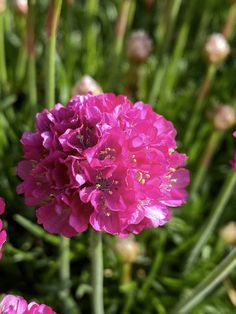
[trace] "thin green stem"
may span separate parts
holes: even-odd
[[[56,43],[56,32],[62,5],[62,0],[51,0],[51,2],[48,15],[47,32],[48,36],[47,57],[47,71],[46,94],[46,99],[48,108],[52,108],[53,105],[54,107],[55,101],[55,65]]]
[[[211,135],[207,143],[198,167],[197,169],[197,173],[195,177],[192,182],[192,186],[191,190],[190,195],[193,196],[197,193],[205,177],[207,169],[216,150],[218,146],[222,136],[222,133],[218,131],[214,131]]]
[[[29,90],[28,88],[29,94],[29,102],[32,109],[33,107],[35,112],[35,108],[37,101],[37,97],[36,78],[36,74],[35,57],[35,53],[34,32],[34,7],[35,1],[33,0],[28,0],[29,10],[27,16],[27,41],[26,41],[28,57],[28,82]]]
[[[185,134],[184,143],[187,146],[189,144],[193,137],[196,127],[198,123],[201,118],[201,113],[203,106],[205,102],[205,99],[209,91],[216,73],[217,67],[215,64],[209,64],[204,80],[201,86],[195,106],[193,107],[193,111],[186,130]]]
[[[91,255],[92,277],[92,285],[93,289],[92,293],[93,313],[94,314],[104,314],[103,295],[103,264],[102,243],[102,234],[98,232],[91,230]]]
[[[119,57],[122,51],[124,39],[125,34],[129,19],[130,11],[132,7],[133,0],[122,0],[121,4],[120,5],[120,10],[119,15],[117,21],[115,33],[116,40],[115,45],[115,55]]]
[[[173,312],[175,314],[181,314],[190,313],[190,310],[194,308],[198,304],[221,282],[225,279],[236,266],[236,248],[234,248],[228,256],[219,264],[215,268],[209,275],[206,279],[201,282],[192,292],[190,296],[189,294],[184,300],[179,303]]]
[[[60,292],[60,296],[63,302],[64,313],[68,313],[70,309],[70,304],[69,300],[70,296],[70,239],[63,236],[61,237],[60,250],[60,262],[59,267],[60,277],[61,287]]]
[[[98,30],[95,20],[99,10],[99,0],[87,0],[86,2],[86,6],[85,10],[87,14],[87,26],[84,39],[86,47],[86,52],[84,56],[85,60],[85,73],[90,75],[94,75],[97,67],[98,53],[97,49],[93,49],[96,47],[97,43],[97,28]]]
[[[5,52],[4,35],[4,13],[0,13],[0,83],[2,84],[6,84],[7,80],[7,72],[6,67]]]
[[[123,287],[126,286],[125,295],[125,299],[123,303],[124,303],[123,310],[120,312],[123,314],[129,314],[130,310],[132,307],[134,300],[134,290],[135,286],[132,283],[131,275],[132,267],[132,263],[128,262],[124,262],[122,266],[122,285]]]
[[[40,226],[35,224],[29,220],[22,216],[18,214],[17,214],[15,215],[14,216],[14,220],[20,225],[35,236],[40,238],[46,242],[51,244],[57,246],[60,244],[60,240],[58,236],[50,234],[45,231]]]
[[[186,10],[186,12],[183,24],[182,24],[174,50],[170,60],[170,63],[167,69],[165,77],[163,83],[163,89],[161,89],[160,99],[160,103],[163,104],[163,103],[170,95],[174,88],[177,81],[179,71],[177,71],[177,67],[180,60],[183,54],[185,46],[186,46],[188,36],[190,29],[190,20],[192,17],[192,13],[195,5],[195,1],[193,0],[189,3],[189,4]]]
[[[190,253],[189,257],[186,264],[186,273],[188,273],[192,268],[192,267],[196,261],[199,254],[202,248],[208,240],[210,236],[214,230],[219,220],[228,201],[234,189],[236,182],[236,172],[233,170],[231,170],[213,206],[213,210],[207,222],[203,227],[200,233],[200,235],[197,242]]]
[[[224,36],[228,39],[231,35],[233,31],[235,23],[236,23],[236,3],[234,2],[233,2],[230,8],[227,19],[226,21],[222,32]]]
[[[139,293],[139,295],[140,299],[144,300],[152,284],[152,283],[155,279],[157,272],[161,265],[164,257],[162,248],[163,248],[164,245],[166,240],[166,235],[163,233],[161,233],[160,236],[159,244],[159,248],[157,250],[156,255],[152,264],[151,269]]]
[[[178,14],[183,0],[174,0],[171,5],[169,22],[167,26],[167,35],[165,32],[162,40],[163,44],[162,55],[165,54],[169,47],[172,37]]]

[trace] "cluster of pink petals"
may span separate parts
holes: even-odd
[[[232,162],[230,162],[234,170],[236,171],[236,150],[234,153],[233,160],[230,161]],[[236,131],[235,132],[234,130],[233,135],[236,139]]]
[[[1,250],[3,245],[6,240],[6,231],[2,229],[3,224],[1,218],[0,221],[0,258],[2,257],[2,253]],[[2,215],[4,213],[5,209],[5,204],[4,200],[0,197],[0,215]]]
[[[170,207],[181,206],[186,200],[187,194],[185,189],[189,182],[189,171],[183,168],[186,161],[186,155],[176,152],[176,131],[171,123],[162,116],[153,112],[152,107],[141,102],[132,103],[124,96],[117,96],[113,94],[102,94],[94,96],[90,94],[84,96],[74,96],[65,107],[58,103],[51,111],[46,109],[36,115],[36,132],[24,132],[21,141],[24,151],[24,160],[19,163],[17,172],[23,181],[17,188],[18,193],[24,193],[25,203],[29,206],[38,206],[37,213],[38,223],[42,224],[47,231],[60,234],[69,237],[84,231],[90,226],[99,231],[104,231],[114,235],[125,236],[130,233],[137,234],[146,228],[157,227],[166,223],[170,218]]]
[[[34,302],[32,302],[28,304],[26,300],[23,297],[11,295],[5,295],[1,302],[0,303],[0,314],[55,314],[57,313],[52,310],[52,308],[44,304],[38,304]]]

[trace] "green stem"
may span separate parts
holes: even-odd
[[[171,6],[169,22],[167,26],[167,35],[165,32],[162,40],[163,44],[163,47],[161,55],[165,54],[167,51],[169,47],[172,37],[178,14],[183,0],[176,0],[174,1],[173,1]]]
[[[236,3],[234,2],[233,2],[230,8],[227,19],[222,32],[224,36],[228,39],[231,35],[234,28],[234,27],[236,20]]]
[[[215,64],[210,64],[207,69],[207,71],[203,82],[201,86],[195,106],[193,107],[193,111],[190,119],[185,133],[184,144],[187,146],[190,142],[192,140],[195,129],[198,123],[201,118],[201,113],[203,105],[204,105],[205,99],[209,91],[216,73],[217,67]]]
[[[132,284],[131,275],[132,267],[132,263],[128,262],[124,262],[122,266],[122,286],[129,286],[129,288],[126,292],[125,290],[125,299],[123,303],[124,305],[123,310],[120,312],[123,314],[129,314],[131,308],[133,304],[134,298],[134,287]]]
[[[161,88],[160,99],[160,101],[159,101],[161,105],[168,99],[176,84],[179,72],[177,69],[178,64],[183,54],[185,46],[186,46],[188,36],[190,29],[190,20],[192,17],[192,13],[195,6],[195,1],[193,0],[191,1],[190,1],[188,6],[186,10],[184,21],[180,29],[177,42],[174,49],[173,54],[170,59],[170,63],[166,71],[166,74],[162,83],[163,88]]]
[[[236,172],[233,170],[231,170],[213,206],[213,210],[210,216],[208,221],[203,227],[200,233],[200,236],[197,242],[190,253],[190,255],[187,261],[186,266],[186,272],[189,272],[192,268],[193,264],[196,263],[197,258],[202,248],[205,244],[214,230],[230,197],[234,189],[234,187],[236,183]]]
[[[95,20],[99,10],[99,0],[87,0],[86,2],[86,6],[85,10],[87,14],[87,21],[88,25],[86,29],[84,41],[86,46],[86,52],[84,56],[85,60],[85,73],[94,76],[96,71],[97,66],[98,54],[97,49],[93,48],[96,47],[98,34],[97,33],[97,26],[95,22]]]
[[[6,67],[5,52],[4,35],[4,14],[2,13],[0,13],[0,82],[1,84],[5,84],[7,81],[7,72]]]
[[[139,293],[139,297],[143,300],[144,300],[152,284],[152,283],[155,279],[157,272],[160,267],[164,257],[162,248],[163,248],[164,245],[166,240],[166,234],[162,233],[160,235],[159,247],[157,250],[156,255],[152,264],[151,269]]]
[[[187,296],[183,301],[182,300],[173,312],[175,314],[179,314],[190,313],[189,311],[200,302],[221,282],[225,279],[236,266],[236,248],[234,248],[228,256],[219,264],[218,264],[215,268],[206,279],[201,282],[192,292],[191,295]]]
[[[35,224],[29,220],[22,216],[18,214],[17,214],[15,215],[14,216],[14,220],[20,225],[35,236],[40,238],[46,242],[51,244],[57,246],[60,244],[60,240],[58,236],[50,234],[45,231],[40,226]]]
[[[60,261],[59,268],[61,285],[60,296],[63,302],[64,312],[67,313],[70,309],[70,305],[69,301],[70,295],[70,239],[63,236],[61,237],[60,250]]]
[[[93,311],[94,314],[104,314],[103,297],[103,265],[102,244],[102,234],[98,232],[91,230],[91,255],[92,277],[92,285],[93,289],[92,293]]]
[[[34,6],[35,2],[32,0],[28,0],[29,8],[28,14],[27,17],[27,38],[26,45],[27,43],[28,63],[28,71],[29,101],[31,108],[34,108],[34,112],[37,101],[37,97],[36,78],[35,53],[34,34]]]
[[[47,66],[46,99],[48,108],[52,108],[54,106],[55,102],[55,65],[56,43],[56,32],[62,5],[62,0],[51,0],[51,2],[48,15],[47,32],[48,36],[47,59]]]
[[[132,7],[133,0],[123,0],[120,5],[120,10],[119,15],[117,21],[115,33],[116,38],[115,47],[115,54],[118,58],[119,57],[122,51],[125,33],[128,23],[129,19],[130,11]]]
[[[202,183],[205,177],[206,171],[217,148],[221,139],[222,133],[218,131],[214,131],[211,135],[208,141],[204,151],[201,159],[200,164],[197,169],[197,173],[193,181],[192,182],[192,186],[190,194],[192,196],[194,196],[198,190]]]

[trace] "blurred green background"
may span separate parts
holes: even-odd
[[[178,149],[188,154],[192,180],[189,201],[183,208],[173,209],[173,218],[167,226],[154,230],[147,230],[135,237],[140,251],[131,263],[123,260],[116,251],[116,237],[104,235],[104,251],[105,303],[106,313],[162,314],[181,313],[174,309],[177,303],[215,269],[236,243],[228,243],[218,232],[229,222],[236,220],[235,208],[236,200],[235,189],[231,189],[213,225],[209,228],[209,220],[217,206],[217,197],[231,174],[229,162],[233,155],[235,144],[232,134],[235,127],[236,85],[236,1],[209,0],[200,2],[196,0],[139,0],[101,0],[73,1],[63,1],[57,33],[57,41],[55,58],[56,70],[56,102],[67,103],[75,89],[75,85],[86,74],[95,79],[104,92],[127,94],[132,101],[141,100],[152,105],[155,110],[173,122],[177,130]],[[60,237],[46,234],[36,223],[35,210],[24,206],[22,197],[16,195],[16,186],[19,182],[16,173],[16,164],[22,157],[22,149],[19,141],[23,131],[33,129],[35,113],[48,106],[46,96],[46,85],[48,81],[47,56],[48,38],[46,28],[50,0],[29,1],[28,11],[14,1],[7,1],[6,10],[0,8],[0,194],[7,201],[7,211],[3,218],[8,234],[8,241],[4,248],[4,257],[0,265],[0,293],[10,292],[51,305],[59,313],[67,314],[90,313],[90,297],[89,236],[87,232],[72,239],[70,243],[70,277],[63,281],[60,247]],[[234,270],[210,293],[189,312],[196,314],[236,314],[236,274]],[[230,54],[218,64],[209,61],[203,50],[208,37],[213,33],[223,33],[230,46]],[[134,56],[129,55],[130,36],[137,30],[144,30],[152,43],[152,49],[142,61],[137,62]],[[209,231],[195,256],[192,250],[200,241],[203,230]],[[224,127],[220,129],[215,121],[217,113],[217,119],[222,119]],[[225,117],[225,111],[221,109],[227,103],[230,107]],[[128,272],[128,279],[123,275]],[[136,50],[141,49],[138,43]]]

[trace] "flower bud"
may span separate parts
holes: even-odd
[[[27,14],[28,10],[28,4],[27,0],[15,0],[14,4],[16,9],[20,14],[25,15]]]
[[[220,235],[223,240],[225,241],[225,243],[232,245],[232,244],[236,244],[236,222],[229,222],[228,224],[223,227],[220,231]]]
[[[128,39],[127,44],[127,55],[130,61],[131,61],[135,63],[142,63],[146,61],[146,60],[149,56],[151,52],[152,46],[152,41],[149,37],[145,31],[140,30],[140,31],[133,32]]]
[[[216,64],[222,62],[227,57],[230,52],[230,47],[226,39],[223,34],[217,33],[211,34],[208,38],[204,48],[205,53],[209,61]]]
[[[84,75],[80,80],[76,82],[75,86],[73,87],[72,94],[73,96],[78,95],[85,95],[90,92],[92,92],[94,96],[102,93],[102,89],[94,79],[88,75]]]
[[[6,1],[4,0],[0,0],[0,14],[4,12],[6,8]]]
[[[214,108],[210,111],[209,116],[212,121],[215,128],[220,131],[223,131],[233,126],[236,122],[236,114],[235,109],[231,106],[226,104],[224,105],[220,105],[213,107]]]
[[[134,237],[130,236],[126,238],[119,238],[116,243],[115,246],[115,250],[123,262],[128,263],[132,263],[136,260],[138,255],[140,251],[140,247],[138,243],[135,241]]]

